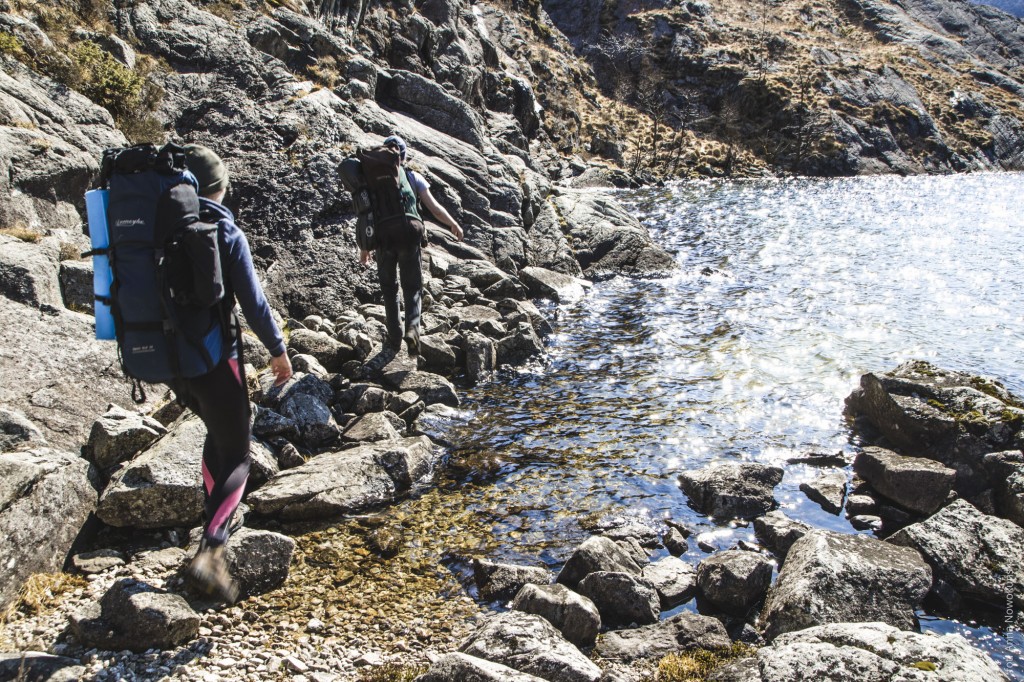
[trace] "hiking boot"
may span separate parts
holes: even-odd
[[[417,356],[419,352],[419,329],[410,329],[405,332],[404,339],[410,356]]]
[[[223,546],[211,547],[207,546],[205,541],[201,541],[199,550],[187,568],[186,575],[192,587],[202,594],[233,604],[239,596],[239,590],[229,573]]]

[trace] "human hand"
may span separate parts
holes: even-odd
[[[360,249],[359,254],[359,261],[362,266],[367,266],[372,256],[372,252]]]
[[[271,358],[270,367],[276,378],[274,386],[282,386],[292,375],[292,366],[289,358],[285,352],[280,355]]]
[[[462,241],[463,239],[464,233],[461,227],[458,224],[454,223],[450,227],[451,232],[455,236],[457,241]]]

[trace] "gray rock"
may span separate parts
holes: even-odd
[[[931,567],[936,578],[943,580],[960,594],[1004,608],[1011,594],[1015,608],[1024,610],[1024,529],[1007,520],[985,514],[964,500],[957,500],[926,520],[909,526],[888,538],[889,542],[919,551]]]
[[[684,612],[657,623],[639,628],[606,633],[599,638],[595,650],[602,658],[629,662],[642,659],[657,660],[669,654],[699,649],[717,649],[731,647],[731,641],[722,623],[715,618]]]
[[[284,416],[273,410],[263,407],[258,407],[254,412],[255,416],[252,428],[253,435],[262,438],[281,437],[296,441],[299,437],[299,425],[293,420]]]
[[[291,361],[294,371],[313,375],[326,380],[330,373],[313,355],[298,353],[291,357]]]
[[[512,609],[541,616],[557,628],[568,641],[579,647],[592,646],[601,627],[601,618],[596,605],[589,599],[571,590],[563,585],[545,585],[527,584],[522,587],[511,604]]]
[[[423,360],[425,369],[439,371],[445,373],[453,372],[457,364],[456,354],[440,334],[420,337],[420,356]]]
[[[95,471],[87,461],[73,454],[44,448],[0,455],[0,554],[4,559],[0,564],[0,608],[4,608],[16,598],[26,579],[32,574],[57,572],[63,567],[73,543],[89,516],[96,509],[97,493],[93,486]]]
[[[0,679],[11,680],[24,680],[28,682],[73,682],[83,679],[86,674],[86,668],[76,659],[39,652],[25,651],[12,653],[0,653]]]
[[[368,386],[364,388],[356,401],[354,408],[355,413],[361,415],[373,412],[381,412],[386,409],[393,395],[389,392],[377,386]]]
[[[755,659],[745,659],[746,665],[733,672],[720,668],[709,679],[719,682],[795,682],[802,680],[835,679],[839,670],[843,679],[854,679],[865,682],[890,682],[897,679],[912,682],[983,682],[1008,681],[1007,677],[989,656],[958,634],[934,635],[903,631],[883,623],[844,623],[818,626],[780,636],[771,646],[758,649]]]
[[[551,584],[551,576],[547,569],[533,566],[521,566],[497,563],[482,559],[473,559],[474,579],[482,599],[489,601],[501,600],[506,601],[515,597],[522,587],[527,584],[546,585]]]
[[[984,457],[984,464],[990,473],[993,482],[994,502],[999,515],[1012,521],[1020,526],[1024,526],[1024,454],[1020,451],[1007,451],[999,453],[992,453]]]
[[[197,636],[201,618],[180,595],[159,591],[149,585],[130,579],[120,579],[105,593],[98,606],[88,607],[71,618],[71,627],[79,641],[86,646],[111,651],[129,649],[136,652],[142,652],[152,648],[170,649]]]
[[[792,545],[774,586],[770,591],[762,614],[765,636],[770,641],[783,633],[828,623],[882,621],[903,629],[912,629],[915,625],[914,613],[931,587],[932,571],[916,551],[863,536],[846,535],[815,529]]]
[[[634,576],[641,576],[642,566],[616,542],[608,538],[600,536],[593,536],[584,541],[573,553],[563,566],[557,577],[557,582],[573,589],[589,574],[597,571],[622,572]]]
[[[680,556],[686,553],[689,548],[686,538],[677,528],[670,528],[662,536],[661,541],[669,552],[674,556]]]
[[[421,437],[372,444],[364,444],[352,449],[318,455],[300,466],[284,471],[260,489],[249,495],[247,499],[255,512],[264,515],[274,515],[286,520],[317,519],[360,511],[394,500],[397,494],[409,488],[413,482],[427,473],[433,460],[430,442]]]
[[[56,259],[51,257],[40,245],[25,242],[6,235],[0,235],[0,295],[13,301],[37,308],[44,306],[63,308],[59,285]]]
[[[576,258],[582,267],[585,276],[593,277],[609,273],[640,275],[658,275],[674,270],[677,266],[671,255],[655,244],[644,226],[624,208],[602,193],[586,190],[563,190],[552,199],[557,211],[564,219],[568,227],[568,237]]]
[[[69,309],[89,314],[94,314],[93,269],[91,259],[87,260],[67,260],[61,261],[59,269],[59,283],[64,306]]]
[[[507,274],[495,265],[487,261],[471,260],[458,260],[451,263],[448,268],[447,274],[465,277],[470,280],[472,285],[482,290],[508,278]]]
[[[24,443],[45,443],[45,438],[40,430],[20,412],[7,409],[0,409],[0,453],[12,451],[18,445]]]
[[[472,383],[477,383],[486,378],[497,368],[497,353],[495,343],[484,335],[474,332],[468,332],[465,338],[466,372],[467,377]]]
[[[427,372],[415,371],[398,371],[385,375],[385,382],[399,393],[411,391],[417,394],[427,406],[438,403],[458,408],[460,401],[454,387],[448,380],[441,376]]]
[[[20,304],[0,295],[0,348],[14,349],[18,352],[0,354],[0,377],[18,377],[17,381],[0,380],[0,406],[14,407],[36,426],[51,446],[77,452],[87,440],[98,410],[108,404],[126,401],[130,393],[118,365],[116,343],[95,340],[92,317],[64,310],[47,312]]]
[[[601,670],[568,641],[546,620],[538,616],[517,611],[511,611],[492,616],[482,623],[458,650],[462,653],[505,665],[519,671],[535,675],[551,682],[597,682],[601,677]]]
[[[78,554],[71,558],[71,567],[80,573],[88,575],[91,574],[101,573],[111,568],[125,565],[125,558],[122,553],[111,549],[103,549],[96,551]]]
[[[511,333],[500,340],[496,346],[496,360],[498,364],[508,364],[517,365],[522,363],[529,358],[543,352],[543,343],[530,323],[525,321],[518,324],[516,328]]]
[[[784,561],[791,546],[811,530],[811,526],[802,522],[791,519],[780,510],[776,510],[754,520],[754,527],[757,538],[779,559],[780,563]]]
[[[435,662],[426,673],[417,677],[415,682],[542,682],[542,678],[515,670],[504,665],[461,653],[455,652],[444,655]]]
[[[604,626],[627,626],[633,624],[643,625],[657,622],[660,614],[660,601],[658,593],[650,583],[629,573],[599,571],[588,574],[579,584],[577,590],[580,594],[590,599],[598,609]]]
[[[152,444],[150,448],[115,473],[101,495],[96,513],[103,522],[116,527],[147,528],[162,528],[196,525],[201,518],[204,500],[201,472],[202,452],[206,436],[206,429],[199,417],[187,412],[183,417],[169,427],[168,433]]]
[[[730,550],[709,557],[701,561],[697,568],[696,575],[697,584],[703,594],[712,605],[730,614],[744,616],[757,604],[763,600],[770,586],[774,566],[770,560],[757,553],[740,550]]]
[[[773,494],[774,487],[783,479],[783,470],[778,467],[753,463],[723,463],[708,466],[700,470],[682,473],[679,477],[679,485],[689,498],[692,506],[699,511],[716,518],[752,518],[762,515],[777,506]]]
[[[292,538],[275,532],[251,529],[243,527],[232,534],[225,548],[225,559],[229,566],[230,572],[243,596],[261,594],[280,587],[287,579],[295,542]]]
[[[696,590],[696,574],[694,568],[689,564],[673,556],[663,558],[644,567],[641,574],[642,578],[653,586],[657,591],[662,609],[670,609],[689,600],[694,594]]]
[[[274,384],[276,380],[273,374],[268,371],[260,374],[259,379],[264,396],[262,406],[281,412],[281,405],[299,395],[306,395],[315,398],[323,404],[330,404],[334,397],[334,391],[329,384],[321,378],[314,375],[295,372],[289,380],[279,387]]]
[[[857,457],[854,463],[854,469],[861,478],[869,483],[877,493],[907,509],[925,515],[933,514],[945,503],[954,484],[956,471],[932,460],[919,457],[906,457],[886,449],[875,447],[867,447]]]
[[[312,356],[328,372],[340,372],[345,362],[357,359],[355,349],[333,338],[325,332],[315,331],[304,329],[296,329],[291,332],[287,344],[298,353]]]
[[[883,519],[879,516],[867,514],[862,514],[849,517],[850,522],[852,527],[858,530],[871,530],[876,532],[881,530],[884,525]]]
[[[91,461],[101,468],[106,469],[129,459],[159,437],[166,433],[167,429],[156,420],[134,412],[130,412],[116,405],[109,405],[106,412],[93,424],[86,450]]]
[[[988,475],[983,463],[984,454],[1008,450],[1024,424],[1024,411],[1015,406],[1021,404],[1000,383],[981,377],[943,370],[923,361],[910,361],[883,375],[864,374],[859,385],[846,399],[846,415],[868,424],[895,449],[906,455],[934,459],[957,471],[955,488],[962,497],[971,498],[989,486]]]
[[[370,442],[391,441],[400,439],[401,435],[395,428],[390,419],[383,412],[377,412],[364,415],[354,420],[345,430],[342,435],[342,439],[347,442]]]
[[[575,277],[534,266],[520,269],[519,276],[532,297],[549,299],[561,303],[568,303],[578,300],[584,296],[585,290],[583,281]]]
[[[871,495],[861,494],[847,496],[846,504],[846,512],[849,517],[866,514],[870,514],[878,510],[878,506],[877,502]]]
[[[827,512],[838,515],[842,509],[846,491],[847,478],[845,472],[836,471],[821,475],[813,481],[800,483],[800,490],[806,494],[808,498],[817,503]]]
[[[306,393],[293,392],[280,400],[279,409],[281,415],[295,424],[298,429],[301,441],[308,446],[314,448],[329,444],[337,439],[340,430],[327,403],[317,396]]]

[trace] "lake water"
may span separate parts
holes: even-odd
[[[459,551],[556,567],[602,518],[619,515],[654,525],[669,517],[689,525],[703,542],[725,550],[741,539],[754,540],[752,527],[717,525],[690,509],[675,480],[680,471],[719,461],[755,461],[783,465],[787,474],[775,493],[785,513],[818,526],[854,533],[846,519],[826,513],[799,491],[799,484],[822,472],[809,466],[785,464],[788,458],[813,452],[854,454],[842,403],[864,372],[884,372],[909,359],[926,359],[940,366],[994,377],[1024,396],[1024,266],[1023,174],[971,176],[685,183],[618,195],[650,229],[656,242],[675,253],[680,269],[672,278],[649,280],[616,279],[597,283],[583,301],[550,309],[555,328],[545,360],[469,392],[463,415],[448,428],[455,471],[432,492],[455,521],[440,537],[459,535]],[[1012,679],[1024,679],[1021,635],[921,614],[923,630],[963,632],[996,657]],[[704,555],[692,537],[686,559],[696,564]]]

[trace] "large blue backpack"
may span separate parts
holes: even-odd
[[[200,376],[214,370],[228,348],[227,321],[223,303],[225,290],[218,246],[217,225],[201,222],[196,178],[186,170],[184,148],[170,144],[159,149],[150,144],[104,151],[100,183],[110,191],[107,218],[110,263],[113,276],[109,299],[123,370],[133,381],[133,398],[139,403],[146,399],[140,382],[167,383]]]

